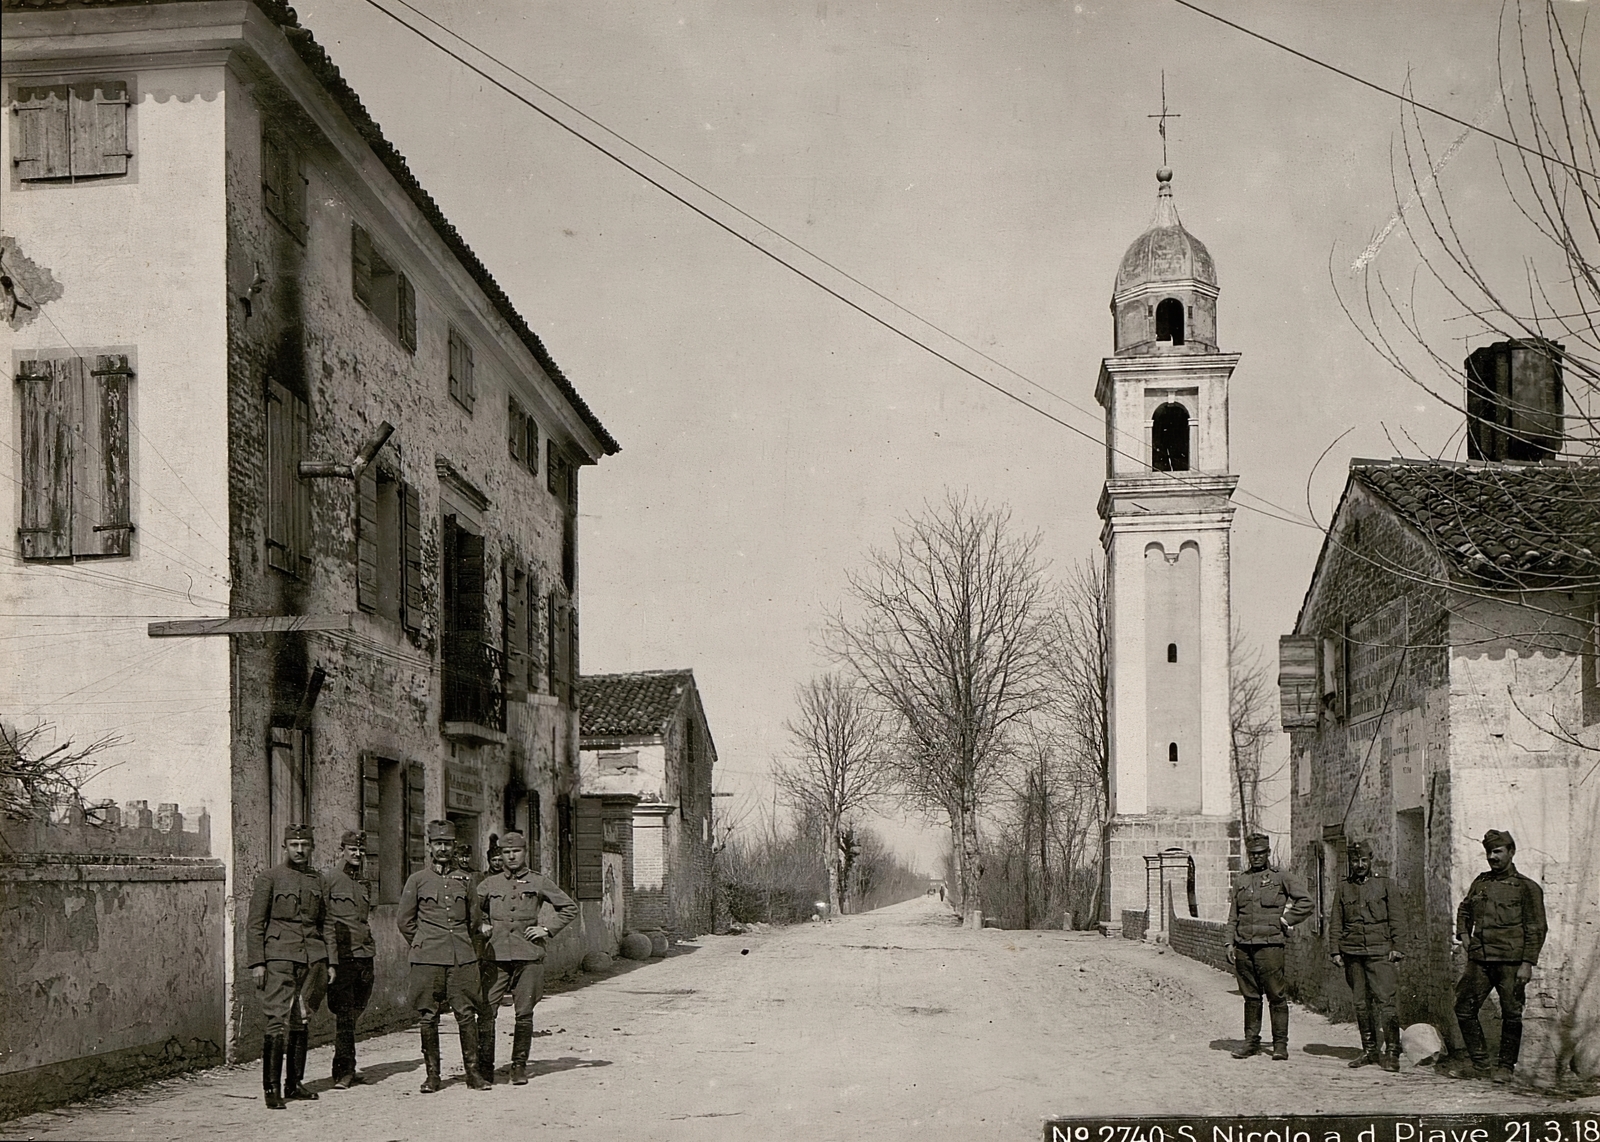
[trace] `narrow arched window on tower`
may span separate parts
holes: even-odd
[[[1170,663],[1176,663],[1178,660],[1178,649],[1176,643],[1169,643],[1167,649],[1167,661]]]
[[[1189,469],[1189,432],[1190,420],[1188,411],[1182,404],[1168,403],[1161,406],[1155,411],[1152,422],[1152,467],[1159,471],[1185,471]]]
[[[1178,746],[1176,742],[1170,742],[1168,749],[1168,758],[1170,763],[1177,764],[1179,759],[1178,754]]]
[[[1168,298],[1161,301],[1156,308],[1156,340],[1161,341],[1168,341],[1175,345],[1183,345],[1185,341],[1185,308],[1182,302],[1174,298]]]

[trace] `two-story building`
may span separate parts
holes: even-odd
[[[322,49],[280,0],[191,0],[160,4],[4,1],[4,226],[5,348],[16,383],[0,387],[7,492],[0,497],[0,611],[10,667],[0,675],[0,716],[50,722],[58,739],[122,738],[87,794],[116,800],[135,795],[209,810],[213,850],[227,865],[225,969],[230,1056],[248,1056],[261,1041],[241,930],[254,875],[279,860],[283,825],[314,824],[325,865],[345,828],[368,831],[379,977],[368,1022],[403,1018],[406,951],[392,920],[405,877],[425,861],[424,821],[448,816],[480,855],[494,833],[524,830],[539,864],[573,888],[572,807],[578,772],[577,471],[619,448],[481,262],[423,189]],[[555,948],[556,971],[581,959],[586,934],[576,929]]]

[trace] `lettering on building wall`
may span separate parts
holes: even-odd
[[[1394,685],[1395,672],[1401,665],[1401,656],[1408,641],[1408,607],[1406,599],[1400,597],[1350,625],[1347,652],[1349,688],[1349,720],[1353,723],[1377,716],[1381,713]]]

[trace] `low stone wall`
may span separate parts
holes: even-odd
[[[1173,912],[1169,900],[1168,917],[1168,943],[1175,951],[1227,973],[1232,973],[1233,969],[1226,957],[1225,922],[1178,916]]]
[[[1125,939],[1142,941],[1145,937],[1148,926],[1148,912],[1142,911],[1123,910],[1121,914],[1122,922],[1122,935]]]
[[[224,1049],[224,867],[213,858],[99,852],[91,853],[4,854],[0,868],[0,948],[4,949],[6,982],[0,990],[0,1120],[180,1071],[222,1062]]]

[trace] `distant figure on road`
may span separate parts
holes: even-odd
[[[465,878],[454,874],[455,826],[447,820],[429,821],[426,834],[432,866],[413,873],[404,886],[396,915],[397,928],[410,946],[409,1000],[419,1015],[426,1076],[421,1093],[433,1093],[442,1089],[438,1016],[446,1004],[455,1013],[467,1084],[473,1090],[490,1090],[479,1072],[477,1020],[482,1003],[478,956],[474,948],[472,892]]]
[[[335,980],[328,985],[327,1004],[336,1021],[332,1077],[336,1089],[347,1089],[359,1080],[356,1071],[356,1030],[359,1019],[370,999],[374,983],[375,946],[369,923],[371,905],[370,886],[362,877],[367,834],[355,829],[342,835],[339,865],[326,874],[329,904],[328,933],[340,966]]]
[[[318,1003],[305,999],[315,964],[326,961],[328,983],[336,981],[337,950],[326,942],[327,888],[322,876],[309,863],[316,843],[310,825],[288,825],[282,834],[286,861],[256,876],[246,928],[248,966],[261,999],[264,1024],[263,1057],[264,1101],[269,1109],[285,1109],[286,1100],[316,1100],[319,1096],[302,1088],[308,1041],[307,1006],[314,1010]]]
[[[1497,1082],[1508,1082],[1513,1077],[1520,1050],[1525,990],[1548,932],[1541,885],[1515,870],[1515,841],[1508,831],[1490,829],[1482,840],[1490,870],[1476,877],[1457,911],[1455,942],[1466,945],[1468,965],[1456,988],[1455,1014],[1470,1058],[1456,1059],[1442,1069],[1454,1078],[1490,1077]],[[1491,989],[1497,992],[1502,1018],[1498,1063],[1490,1074],[1487,1044],[1477,1013]]]
[[[945,887],[941,884],[938,890],[939,898],[942,903],[945,899]]]
[[[1261,1052],[1262,995],[1264,990],[1270,1007],[1273,1060],[1288,1060],[1288,1007],[1284,969],[1284,950],[1289,928],[1304,921],[1312,912],[1312,903],[1301,882],[1291,873],[1270,868],[1270,839],[1262,834],[1252,834],[1245,842],[1249,870],[1235,875],[1232,887],[1230,913],[1224,934],[1227,941],[1226,959],[1233,965],[1244,1002],[1245,1045],[1232,1053],[1234,1058],[1245,1059]]]
[[[1363,1052],[1347,1065],[1353,1069],[1376,1063],[1388,1072],[1399,1070],[1400,1030],[1395,1004],[1396,965],[1403,956],[1396,947],[1395,907],[1388,878],[1371,874],[1371,845],[1357,840],[1347,847],[1349,877],[1340,885],[1334,901],[1331,936],[1334,950],[1329,958],[1342,967],[1355,1004]]]

